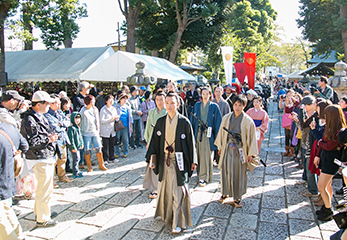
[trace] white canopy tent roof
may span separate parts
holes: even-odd
[[[5,61],[6,63],[5,70],[8,74],[9,82],[13,82],[60,81],[73,81],[84,80],[80,78],[82,73],[99,64],[111,56],[115,54],[114,50],[110,47],[102,47],[98,48],[72,48],[57,50],[33,50],[10,52],[5,52]],[[99,81],[103,81],[101,78]]]
[[[144,74],[157,79],[166,79],[175,81],[182,80],[195,80],[194,76],[187,73],[175,65],[165,59],[144,55],[119,51],[104,61],[92,68],[90,68],[81,74],[80,78],[84,80],[91,81],[100,81],[101,78],[104,81],[126,81],[127,77],[128,77],[134,74],[136,70],[135,64],[140,61],[145,63]]]
[[[303,70],[299,70],[297,71],[296,71],[292,73],[287,76],[288,78],[288,80],[293,80],[291,81],[298,80],[299,80],[303,78],[303,75],[299,75],[303,72]]]

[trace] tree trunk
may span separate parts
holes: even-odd
[[[129,8],[129,12],[127,20],[126,18],[127,26],[127,36],[126,51],[128,52],[135,53],[136,39],[136,32],[135,27],[136,29],[136,23],[137,19],[135,19],[134,20],[132,10],[131,12]]]
[[[185,29],[183,26],[179,26],[176,33],[177,35],[177,36],[174,43],[172,48],[170,52],[169,62],[174,63],[176,59],[177,53],[181,45],[181,40],[183,33]]]
[[[26,21],[28,18],[27,14],[28,15],[31,15],[31,13],[29,13],[28,6],[29,3],[24,3],[22,4],[23,10],[22,9],[23,15],[23,20],[24,30],[25,30],[29,31],[32,36],[33,32],[33,28],[30,24],[30,23]],[[24,44],[24,50],[33,50],[33,41],[25,41]],[[30,10],[30,7],[29,8]]]
[[[152,50],[151,52],[151,56],[156,57],[160,56],[159,55],[159,54],[158,50]]]
[[[1,1],[0,8],[0,72],[5,72],[5,50],[4,33],[4,23],[7,17],[8,12],[11,6],[11,4],[9,0],[5,1]]]
[[[72,48],[72,46],[73,42],[71,38],[67,39],[65,39],[63,43],[64,43],[64,47],[67,48]]]
[[[344,48],[344,52],[345,62],[347,62],[347,28],[342,28],[341,30],[342,40]],[[343,19],[347,17],[347,5],[343,6],[340,6],[340,18]]]

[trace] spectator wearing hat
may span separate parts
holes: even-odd
[[[2,97],[2,101],[0,104],[0,122],[4,122],[8,124],[14,125],[16,127],[18,126],[17,122],[14,117],[13,112],[17,109],[19,109],[21,105],[25,98],[19,95],[19,93],[15,90],[9,90],[4,93]]]
[[[48,121],[50,126],[54,133],[57,133],[59,137],[58,136],[57,145],[59,150],[58,153],[57,164],[56,162],[58,179],[61,182],[72,182],[72,179],[69,179],[66,175],[65,166],[67,159],[67,145],[68,137],[66,132],[68,127],[70,126],[70,121],[68,117],[66,117],[61,109],[61,102],[59,96],[55,94],[50,95],[55,100],[52,104],[51,102],[48,112],[44,114],[44,115]]]
[[[58,223],[51,219],[51,213],[49,204],[53,190],[53,178],[56,148],[56,142],[58,139],[58,134],[54,133],[50,127],[48,120],[45,118],[44,114],[48,112],[50,104],[55,102],[55,99],[52,99],[47,92],[42,91],[38,91],[33,94],[32,101],[32,107],[22,114],[21,134],[29,142],[29,149],[25,154],[25,156],[28,161],[32,161],[33,169],[37,181],[37,185],[34,210],[36,217],[36,223],[37,227],[49,227],[54,226]]]
[[[236,88],[229,85],[225,86],[223,95],[222,96],[225,101],[229,104],[230,110],[232,113],[233,109],[233,105],[232,101],[235,96],[237,95],[236,90]]]
[[[186,100],[188,116],[193,110],[193,108],[195,104],[199,99],[199,95],[197,91],[195,89],[195,85],[194,83],[190,83],[189,88],[190,88],[186,93]]]
[[[140,105],[141,104],[145,101],[145,99],[146,87],[142,86],[141,85],[139,92]]]
[[[142,117],[143,113],[141,110],[140,100],[138,94],[138,89],[134,86],[133,85],[130,89],[131,98],[129,100],[130,105],[132,113],[133,123],[133,130],[132,134],[130,138],[130,144],[131,148],[136,149],[136,147],[143,148],[140,144],[141,132],[141,115]]]
[[[12,201],[12,197],[16,194],[15,177],[14,172],[14,151],[20,150],[25,153],[29,147],[27,141],[24,139],[15,126],[2,122],[0,125],[0,157],[1,155],[0,164],[0,239],[17,239],[21,233],[21,227],[19,223],[15,213],[11,205]]]
[[[117,115],[120,116],[119,119],[123,124],[125,128],[117,132],[117,138],[121,140],[122,141],[123,151],[123,157],[126,158],[129,150],[129,136],[130,138],[132,131],[133,133],[133,118],[131,113],[131,109],[126,105],[126,103],[128,99],[128,95],[125,93],[121,93],[118,97],[118,101],[119,102],[114,105],[115,106],[117,111]],[[120,152],[119,145],[116,145],[116,158],[118,158],[120,154]]]

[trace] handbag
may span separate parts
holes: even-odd
[[[302,137],[302,129],[301,131],[298,127],[296,137],[297,139],[301,139]]]
[[[8,135],[7,133],[2,130],[0,130],[0,132],[10,143],[12,147],[14,158],[14,169],[15,177],[18,177],[22,171],[23,169],[24,160],[23,159],[21,156],[21,150],[16,150],[16,149],[11,139]]]
[[[125,127],[122,121],[118,120],[120,121],[115,121],[114,128],[115,131],[117,132],[121,130],[125,129]]]
[[[282,127],[285,128],[290,128],[292,124],[292,119],[288,116],[292,115],[289,113],[285,113],[287,114],[283,114],[282,119]]]

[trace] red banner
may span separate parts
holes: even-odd
[[[244,83],[244,80],[246,76],[246,68],[245,63],[234,63],[235,71],[238,79],[241,85]]]
[[[244,52],[245,65],[246,69],[246,74],[248,79],[248,83],[249,89],[253,89],[254,91],[255,79],[255,71],[256,57],[256,53],[248,53]]]

